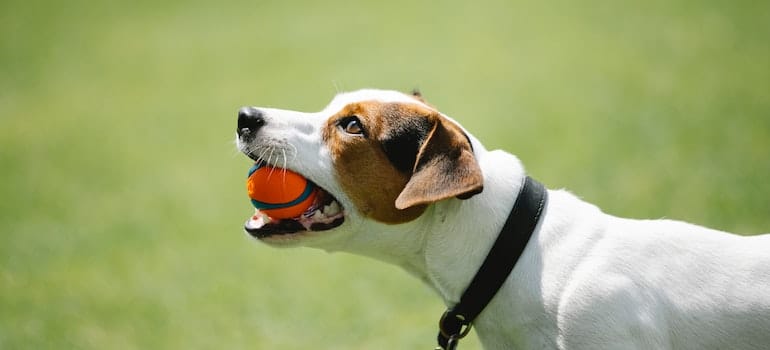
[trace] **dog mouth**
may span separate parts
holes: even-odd
[[[244,226],[245,231],[254,238],[260,239],[287,238],[308,233],[331,230],[343,224],[345,220],[345,214],[343,206],[338,202],[336,198],[327,191],[321,187],[316,185],[315,187],[317,192],[313,203],[301,214],[295,218],[281,219],[273,218],[256,208],[255,213],[247,220]],[[262,159],[249,156],[257,162],[264,162]]]

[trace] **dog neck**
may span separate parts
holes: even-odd
[[[500,231],[516,198],[525,175],[522,165],[516,157],[502,151],[482,152],[476,156],[484,172],[484,191],[468,200],[451,199],[432,204],[417,220],[398,225],[392,225],[370,222],[348,228],[348,234],[318,246],[328,251],[342,251],[370,257],[399,266],[433,288],[443,299],[448,306],[456,303],[482,263]]]
[[[424,252],[426,271],[430,283],[442,297],[447,305],[455,305],[486,257],[504,224],[520,190],[525,175],[523,167],[517,158],[501,151],[487,153],[478,159],[484,172],[485,187],[484,192],[468,200],[450,200],[434,204],[435,212],[432,216],[434,221],[427,237]]]

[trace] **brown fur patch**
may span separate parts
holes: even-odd
[[[442,147],[451,147],[449,158],[456,158],[462,154],[470,157],[475,164],[472,154],[462,153],[470,149],[467,139],[460,129],[452,123],[447,123],[436,111],[417,104],[395,103],[384,103],[370,101],[349,104],[328,120],[323,133],[323,137],[330,150],[340,184],[362,215],[381,222],[393,224],[410,221],[422,214],[432,198],[452,196],[459,194],[432,196],[431,192],[435,192],[435,186],[426,186],[413,182],[413,188],[433,187],[412,197],[411,204],[397,209],[396,202],[413,176],[413,172],[437,162],[441,162],[441,167],[429,172],[422,172],[424,178],[435,176],[453,165],[441,161],[439,154]],[[348,135],[340,127],[340,121],[349,116],[357,116],[363,125],[364,135]],[[441,143],[435,143],[425,150],[424,142],[431,134],[436,134]],[[418,152],[428,155],[422,165],[418,162]],[[442,181],[442,186],[452,181]],[[436,178],[428,180],[441,180]]]
[[[426,206],[418,206],[403,210],[396,209],[394,203],[409,179],[409,174],[397,170],[388,159],[381,146],[380,140],[396,117],[407,113],[397,113],[387,106],[377,102],[363,102],[349,105],[328,120],[324,132],[324,139],[330,150],[340,184],[362,215],[383,222],[392,224],[410,221],[422,214]],[[365,137],[345,134],[339,127],[339,120],[349,116],[357,116],[363,125]]]
[[[402,192],[396,200],[396,208],[408,208],[413,206],[426,204],[454,197],[462,199],[467,199],[483,191],[483,178],[481,170],[475,159],[470,143],[464,133],[454,124],[442,119],[437,120],[418,153],[412,176]]]

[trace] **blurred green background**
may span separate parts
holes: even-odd
[[[427,288],[397,268],[363,258],[308,249],[275,250],[253,242],[242,233],[242,224],[252,210],[245,196],[244,179],[250,162],[234,150],[235,113],[241,105],[271,106],[318,111],[337,91],[369,87],[409,90],[417,86],[431,103],[461,122],[490,148],[503,148],[519,156],[532,174],[552,188],[567,188],[612,214],[643,218],[673,217],[747,235],[770,231],[770,3],[766,1],[498,1],[388,2],[308,1],[45,1],[5,0],[0,3],[0,349],[399,349],[431,348],[442,303]],[[462,348],[479,349],[475,335]]]

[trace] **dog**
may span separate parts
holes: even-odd
[[[488,150],[462,126],[423,100],[421,94],[369,89],[339,94],[320,112],[308,113],[270,108],[245,107],[239,110],[236,140],[238,149],[252,159],[300,173],[322,189],[313,206],[300,218],[276,220],[257,211],[245,224],[245,231],[262,242],[277,247],[306,246],[365,255],[399,266],[432,288],[448,306],[456,304],[494,243],[522,186],[526,171],[517,157],[501,150]],[[484,349],[770,349],[770,235],[740,236],[674,220],[636,220],[611,216],[565,190],[547,190],[548,200],[524,250],[507,279],[473,323]]]

